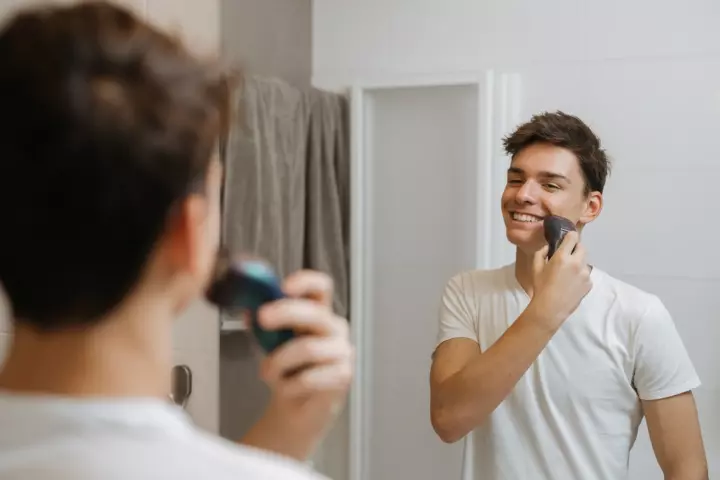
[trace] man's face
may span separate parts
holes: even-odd
[[[566,149],[545,143],[536,143],[525,148],[515,155],[507,174],[507,182],[501,198],[501,206],[508,240],[524,252],[530,254],[545,246],[542,220],[547,215],[559,215],[567,218],[577,225],[579,229],[599,215],[602,205],[602,195],[597,191],[585,196],[585,183],[578,160],[572,152]]]

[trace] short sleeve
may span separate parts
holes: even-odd
[[[640,321],[636,331],[634,348],[635,360],[634,385],[641,400],[655,400],[669,397],[683,393],[698,387],[701,383],[687,351],[669,313],[661,301],[656,297],[652,297],[653,299]]]
[[[447,283],[442,297],[439,314],[439,326],[436,347],[447,340],[455,338],[467,338],[477,342],[478,338],[477,328],[475,324],[475,316],[468,303],[462,274],[454,277]]]

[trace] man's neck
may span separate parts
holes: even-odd
[[[528,295],[528,296],[532,297],[533,293],[533,283],[532,274],[533,256],[521,251],[519,248],[516,248],[515,275],[518,282]]]
[[[0,376],[0,389],[19,393],[60,395],[83,397],[154,397],[165,398],[170,391],[172,352],[172,316],[167,309],[146,304],[141,308],[128,308],[92,327],[56,332],[41,332],[21,324],[16,327],[9,353]]]

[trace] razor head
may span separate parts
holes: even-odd
[[[293,330],[283,330],[271,331],[263,329],[257,320],[257,312],[264,304],[285,298],[279,280],[270,266],[265,262],[259,259],[233,259],[223,254],[218,257],[212,282],[206,292],[206,297],[209,302],[221,309],[232,313],[248,313],[251,330],[261,346],[268,354],[287,341],[294,337]]]
[[[206,293],[207,299],[216,306],[229,311],[253,309],[258,309],[265,303],[281,299],[284,295],[280,287],[279,282],[271,267],[261,260],[233,259],[226,257],[220,257],[217,262],[213,279]]]
[[[543,222],[545,238],[549,246],[548,255],[548,260],[552,257],[559,247],[566,234],[571,231],[576,231],[576,228],[572,221],[560,216],[551,215],[544,218]]]

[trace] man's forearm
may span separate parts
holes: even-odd
[[[709,480],[709,474],[707,469],[702,472],[696,472],[680,473],[668,475],[664,475],[664,480]]]
[[[304,462],[311,457],[322,439],[325,429],[323,424],[312,419],[287,418],[282,409],[271,404],[258,422],[256,422],[242,439],[240,443],[265,450],[271,451]]]
[[[489,416],[509,394],[523,375],[540,354],[557,330],[546,326],[554,323],[541,318],[543,314],[531,304],[502,336],[486,351],[481,354],[462,369],[439,385],[434,393],[434,423],[442,439],[447,442],[457,441],[486,420]]]
[[[683,462],[678,465],[667,469],[670,471],[664,472],[664,480],[708,480],[709,476],[707,463],[703,458],[693,462],[692,460]]]

